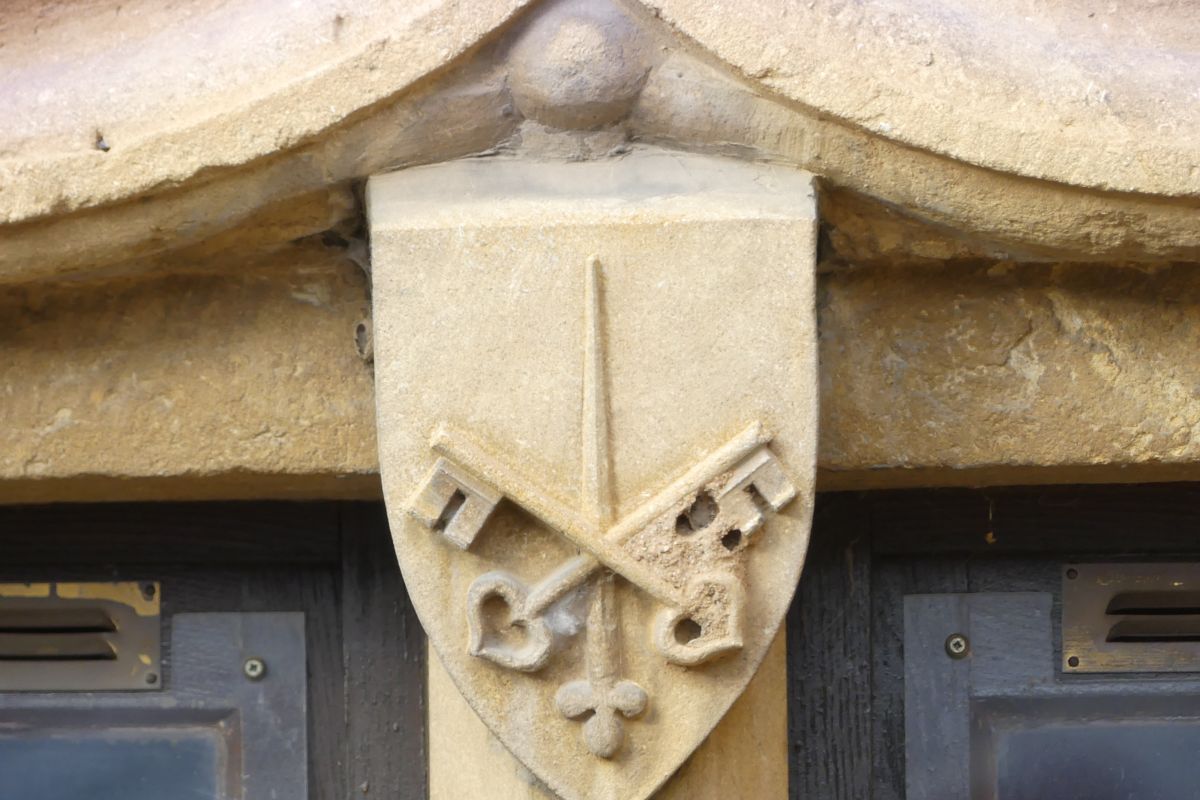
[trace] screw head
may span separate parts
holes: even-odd
[[[159,679],[157,673],[150,672],[145,675],[145,681],[147,684],[152,686],[157,684]]]
[[[267,668],[265,663],[261,658],[255,657],[251,657],[244,662],[243,669],[244,674],[248,679],[256,681],[261,679],[266,676]]]
[[[970,649],[970,643],[965,635],[958,633],[953,633],[945,640],[945,650],[948,656],[954,659],[962,659],[969,655]]]
[[[1073,580],[1078,578],[1078,571],[1074,568],[1069,568],[1066,572],[1066,576],[1068,579]]]

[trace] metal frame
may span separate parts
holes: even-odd
[[[1200,678],[1068,675],[1058,670],[1052,594],[1039,592],[985,593],[907,595],[904,604],[906,779],[908,800],[946,800],[951,797],[990,800],[997,797],[997,764],[987,756],[1006,725],[1035,704],[1062,711],[1066,719],[1129,720],[1175,720],[1200,724]],[[956,656],[946,645],[957,634],[969,641],[966,657]],[[1178,765],[1193,772],[1200,783],[1200,761]]]
[[[269,797],[307,798],[307,668],[304,613],[283,612],[275,613],[179,613],[172,617],[169,670],[161,693],[0,693],[0,731],[39,728],[49,731],[85,727],[144,728],[198,726],[214,729],[224,742],[224,774],[218,782],[222,789],[221,800],[251,800]],[[257,659],[266,670],[247,667]]]
[[[128,582],[37,582],[0,584],[0,691],[158,691],[161,687],[161,649],[160,584],[154,581]],[[71,630],[70,626],[88,611],[106,623],[102,628]],[[55,620],[61,618],[66,628],[55,631]],[[6,651],[20,651],[19,657],[6,658]],[[27,628],[22,620],[28,620],[33,627]]]
[[[1193,563],[1160,562],[1156,563],[1074,563],[1063,566],[1062,597],[1063,672],[1083,673],[1174,672],[1200,672],[1200,616],[1192,610],[1200,598],[1200,565]],[[1126,641],[1109,641],[1123,628],[1135,634]],[[1119,598],[1127,598],[1123,613],[1112,605]]]

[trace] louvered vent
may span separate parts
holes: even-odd
[[[66,691],[155,690],[160,685],[160,608],[158,583],[62,583],[0,584],[0,691]]]
[[[1063,574],[1063,671],[1068,672],[1200,672],[1200,564],[1160,563],[1156,564],[1081,564],[1065,566]]]

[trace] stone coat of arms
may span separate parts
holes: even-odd
[[[751,679],[786,613],[806,550],[812,509],[817,418],[814,301],[815,211],[810,179],[804,172],[653,150],[601,162],[556,163],[480,160],[413,169],[373,179],[368,192],[372,229],[377,392],[382,474],[395,543],[410,594],[439,658],[474,709],[511,752],[563,798],[643,798],[652,793],[699,745]]]

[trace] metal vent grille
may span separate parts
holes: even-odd
[[[1075,564],[1065,566],[1063,572],[1063,671],[1068,672],[1200,672],[1200,564],[1159,563],[1155,564]]]
[[[56,583],[0,584],[0,691],[63,691],[154,690],[161,684],[160,657],[160,587],[156,582],[126,583]]]

